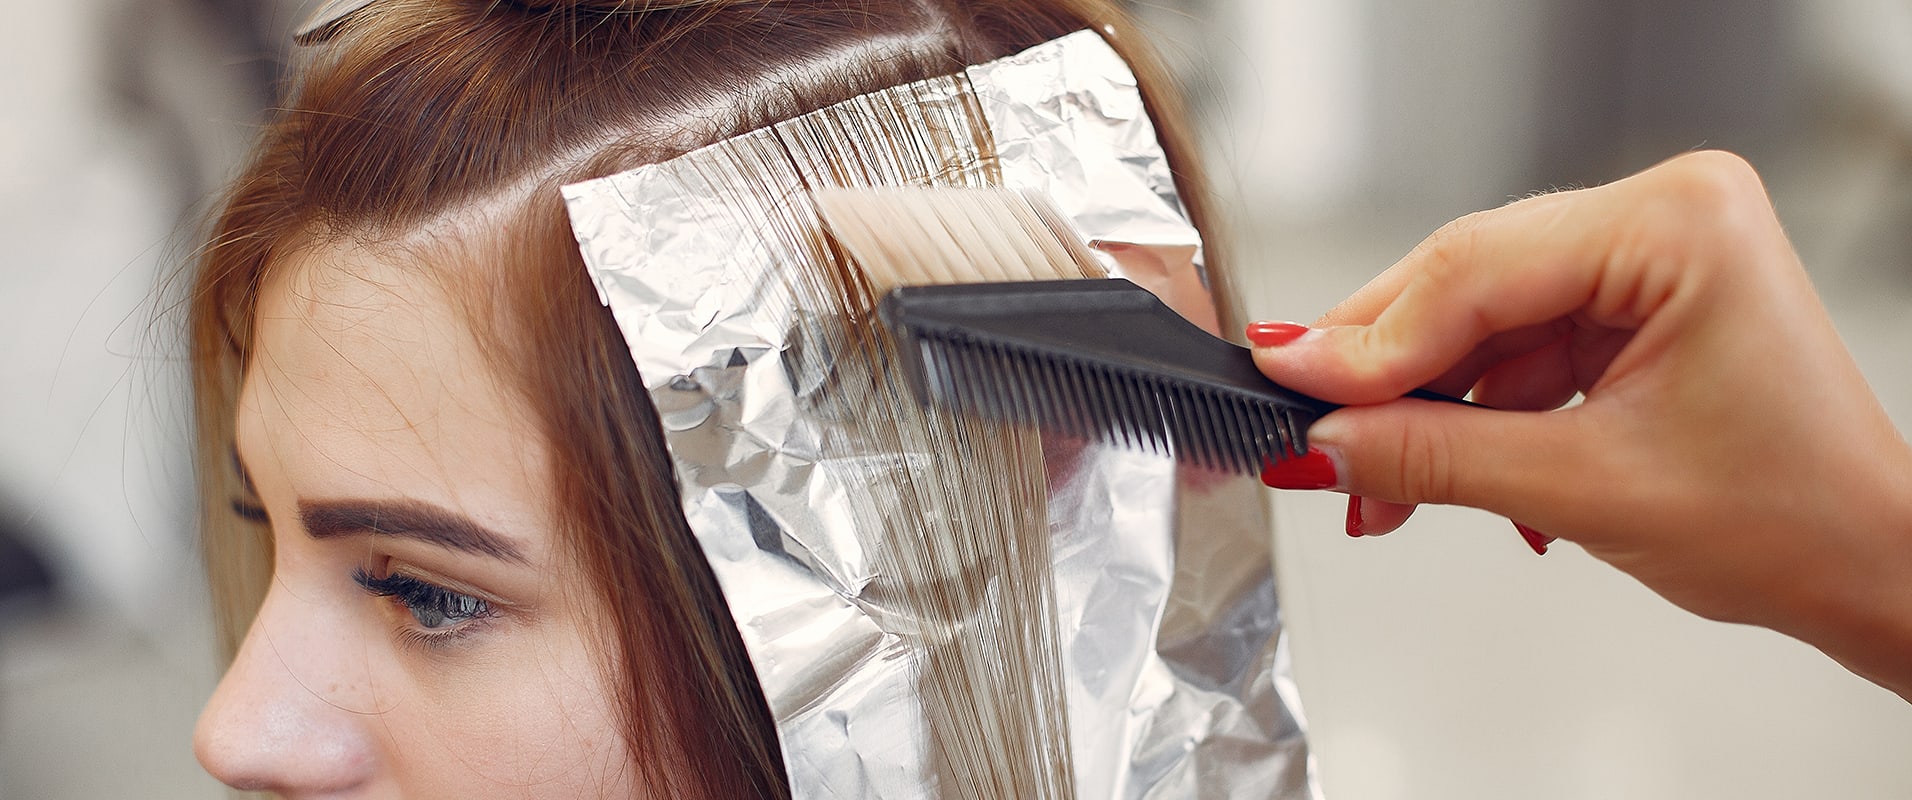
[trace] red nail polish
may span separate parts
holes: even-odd
[[[1246,336],[1253,345],[1260,347],[1274,347],[1288,344],[1311,330],[1306,326],[1294,323],[1265,321],[1250,323],[1246,329]]]
[[[1555,538],[1539,532],[1518,522],[1511,523],[1537,555],[1545,555],[1549,545]]]
[[[1280,459],[1266,464],[1260,478],[1269,487],[1281,489],[1326,489],[1336,485],[1337,477],[1333,463],[1322,451],[1315,449],[1301,456]]]
[[[1346,534],[1351,537],[1361,537],[1365,535],[1362,529],[1363,520],[1361,510],[1362,497],[1355,495],[1350,495],[1348,503],[1346,521]]]

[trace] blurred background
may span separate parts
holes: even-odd
[[[1902,0],[1156,0],[1137,7],[1189,88],[1206,136],[1253,317],[1307,320],[1325,311],[1448,219],[1540,191],[1607,182],[1697,146],[1735,149],[1758,167],[1842,332],[1903,431],[1912,424],[1912,115],[1912,5]],[[236,166],[280,75],[299,0],[73,0],[13,5],[0,34],[0,242],[0,703],[0,798],[219,798],[190,756],[189,729],[217,674],[194,543],[178,294],[167,279],[189,256],[211,193]],[[1282,589],[1323,788],[1328,798],[1879,798],[1912,796],[1912,707],[1800,644],[1763,631],[1709,623],[1684,614],[1565,543],[1536,560],[1502,519],[1459,509],[1425,509],[1398,535],[1375,541],[1343,537],[1341,497],[1285,493],[1275,500]]]

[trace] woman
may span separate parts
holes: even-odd
[[[652,406],[612,323],[586,279],[556,187],[651,162],[886,86],[956,71],[1086,27],[1107,32],[1118,47],[1137,41],[1117,11],[1095,0],[581,2],[378,0],[329,27],[312,63],[294,77],[288,110],[264,131],[254,162],[235,183],[195,279],[192,315],[209,567],[233,663],[202,717],[194,744],[207,770],[234,787],[297,795],[770,798],[788,793],[770,715],[710,572],[683,522]],[[1173,113],[1144,70],[1144,89],[1189,201],[1201,197]]]

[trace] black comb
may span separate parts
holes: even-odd
[[[1037,424],[1047,429],[1166,454],[1213,469],[1255,474],[1271,462],[1305,453],[1307,426],[1338,406],[1277,385],[1257,370],[1249,350],[1218,338],[1191,324],[1145,289],[1122,279],[903,286],[892,291],[879,303],[878,314],[895,336],[906,377],[921,400],[992,419]],[[1418,390],[1409,396],[1451,401],[1456,398]]]

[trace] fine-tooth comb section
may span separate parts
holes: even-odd
[[[1273,461],[1306,453],[1305,427],[1336,406],[1280,387],[1261,375],[1247,350],[1214,337],[1190,323],[1145,290],[1125,280],[1076,280],[1014,283],[899,287],[883,300],[878,311],[898,339],[902,367],[921,398],[989,418],[1014,421],[1168,455],[1209,468],[1254,473]]]
[[[1278,387],[1259,375],[1247,351],[1203,332],[1144,290],[1124,280],[1073,280],[1105,274],[1068,222],[1040,194],[993,188],[866,187],[813,190],[815,204],[833,239],[862,267],[870,297],[884,297],[878,308],[898,341],[899,365],[919,398],[994,420],[1018,422],[1164,454],[1217,469],[1254,472],[1270,461],[1305,452],[1304,427],[1333,406]]]
[[[1280,406],[1265,399],[1202,390],[1130,370],[1085,365],[1035,350],[999,343],[943,338],[929,333],[918,338],[919,356],[929,374],[924,393],[931,402],[976,413],[986,418],[1036,424],[1042,428],[1175,457],[1213,469],[1252,473],[1271,461],[1305,452],[1305,444],[1295,432],[1316,415],[1311,411]]]

